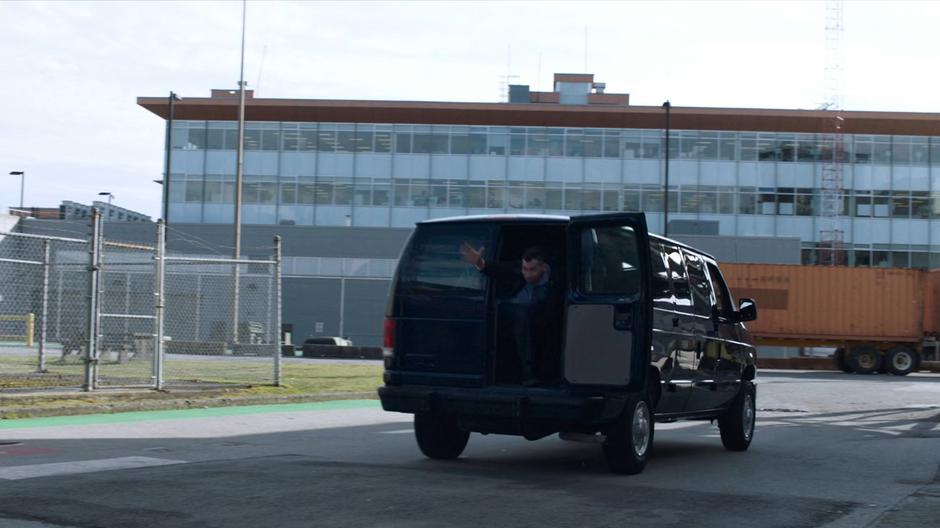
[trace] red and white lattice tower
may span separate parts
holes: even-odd
[[[824,143],[821,185],[821,215],[819,237],[817,244],[817,263],[824,265],[846,265],[846,252],[844,247],[842,221],[845,194],[843,180],[845,158],[844,137],[844,121],[842,113],[842,63],[843,5],[841,0],[833,0],[826,3],[826,28],[825,101],[823,107],[830,115],[827,120],[827,129],[824,135]]]

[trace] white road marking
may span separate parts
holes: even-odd
[[[408,434],[413,433],[413,429],[403,429],[399,430],[381,431],[380,430],[380,434]]]
[[[919,383],[915,384],[910,384],[899,387],[893,390],[901,392],[940,392],[940,384],[934,383]]]
[[[86,473],[177,464],[182,464],[187,462],[180,460],[165,459],[146,457],[133,456],[115,458],[28,465],[0,467],[0,479],[9,480],[17,480],[58,475]]]

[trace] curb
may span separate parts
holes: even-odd
[[[357,399],[378,399],[376,391],[364,392],[322,393],[309,394],[275,395],[220,396],[215,398],[197,397],[192,393],[168,396],[161,393],[157,396],[145,396],[134,401],[120,401],[97,403],[86,402],[80,403],[88,395],[83,395],[70,401],[71,405],[40,407],[27,406],[15,407],[9,405],[14,398],[6,398],[7,401],[0,400],[0,420],[95,414],[109,414],[113,413],[166,410],[176,410],[200,408],[258,405],[269,405]],[[32,401],[42,401],[42,396],[23,398]],[[130,394],[124,393],[120,395],[108,395],[108,397],[122,397],[127,398]]]

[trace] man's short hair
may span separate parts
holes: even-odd
[[[522,260],[525,261],[537,260],[543,263],[547,263],[547,259],[545,253],[541,248],[535,247],[530,247],[525,250],[522,257]]]

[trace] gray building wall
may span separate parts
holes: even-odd
[[[381,345],[382,326],[391,277],[316,276],[285,272],[282,284],[282,322],[293,325],[293,343],[300,344],[310,336],[341,336],[350,338],[356,345]],[[243,255],[258,258],[270,258],[275,234],[282,236],[282,253],[284,257],[321,257],[363,259],[397,259],[412,230],[403,228],[337,227],[257,225],[245,225],[242,239]],[[721,262],[752,262],[800,264],[800,240],[796,237],[747,237],[678,235],[673,238],[712,254]],[[192,224],[173,224],[167,233],[170,252],[231,256],[233,232],[230,225]],[[18,229],[26,233],[79,238],[88,238],[89,228],[86,221],[24,219]],[[113,223],[104,225],[105,239],[152,244],[156,237],[156,225],[151,223]],[[200,328],[201,335],[211,335],[213,328]],[[204,301],[200,310],[212,309]],[[222,302],[218,309],[230,310]]]
[[[713,256],[720,262],[760,263],[777,264],[801,264],[801,240],[797,237],[739,237],[692,235],[677,235],[670,237],[706,252]]]

